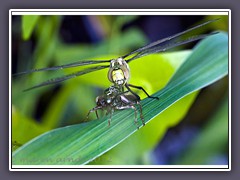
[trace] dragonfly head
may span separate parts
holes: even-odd
[[[129,80],[130,76],[130,71],[129,67],[127,63],[124,59],[120,57],[121,58],[113,59],[110,63],[110,67],[108,73],[108,77],[109,81],[110,81],[116,85],[123,85]]]

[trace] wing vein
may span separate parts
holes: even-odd
[[[138,53],[140,53],[147,50],[156,47],[154,46],[159,46],[161,44],[169,42],[174,39],[189,32],[199,28],[203,26],[213,22],[219,20],[219,18],[217,19],[210,20],[201,24],[195,26],[186,30],[175,34],[166,38],[161,39],[144,46],[137,49],[121,57],[126,58],[131,55]],[[135,57],[134,59],[136,59]]]
[[[107,65],[105,66],[97,66],[89,68],[79,71],[63,76],[51,79],[48,80],[34,86],[24,90],[25,91],[27,91],[37,88],[44,86],[55,84],[62,82],[66,80],[80,76],[85,74],[88,73],[104,69],[105,68],[110,67]]]
[[[33,69],[28,71],[21,72],[13,75],[14,76],[24,75],[36,72],[45,71],[50,71],[62,69],[74,67],[83,66],[88,65],[97,64],[109,62],[112,60],[99,60],[101,61],[95,60],[87,60],[85,61],[81,61],[67,64],[56,66],[44,68],[37,69]]]

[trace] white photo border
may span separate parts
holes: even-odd
[[[229,9],[10,9],[9,12],[9,170],[12,171],[74,171],[231,171],[231,10]],[[112,166],[108,165],[12,165],[11,138],[12,140],[12,125],[11,121],[12,113],[12,106],[11,87],[12,79],[11,81],[12,73],[12,59],[11,55],[12,41],[11,32],[12,26],[12,16],[16,15],[228,15],[229,21],[229,62],[228,66],[229,78],[229,104],[228,108],[229,114],[228,126],[229,142],[229,156],[228,165],[116,165]]]

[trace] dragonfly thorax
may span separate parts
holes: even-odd
[[[120,57],[121,58],[113,59],[110,63],[110,67],[108,73],[108,77],[109,81],[110,81],[116,85],[123,85],[129,80],[130,76],[130,71],[129,67],[127,63],[124,59]]]

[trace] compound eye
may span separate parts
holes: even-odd
[[[110,66],[111,68],[115,66],[115,61],[113,59],[110,64]]]
[[[122,65],[122,61],[120,59],[118,62],[119,65]]]
[[[122,58],[118,58],[117,61],[119,65],[123,65],[123,59]]]

